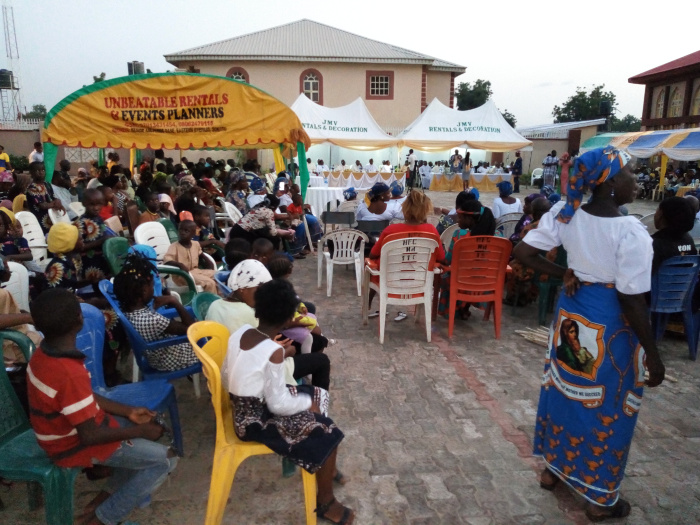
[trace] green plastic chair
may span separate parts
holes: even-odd
[[[74,468],[64,468],[55,466],[38,444],[34,433],[4,370],[0,375],[0,441],[0,477],[10,480],[31,482],[29,504],[30,510],[38,509],[38,498],[32,487],[35,483],[40,484],[44,493],[46,522],[50,525],[69,525],[73,523],[73,505],[74,481],[80,469]],[[0,334],[0,347],[5,339],[16,342],[28,361],[35,348],[31,340],[22,333],[11,330],[2,330]]]
[[[141,213],[145,212],[147,208],[145,204],[141,199],[139,196],[135,196],[134,201],[136,202],[138,209]]]
[[[189,305],[192,301],[194,297],[198,294],[195,283],[189,272],[186,272],[178,268],[166,264],[162,264],[157,267],[159,275],[168,275],[181,277],[186,281],[188,289],[187,291],[182,291],[178,289],[177,292],[180,296],[181,303],[185,306]]]
[[[109,237],[103,244],[103,254],[108,264],[113,275],[117,275],[121,270],[123,266],[124,260],[130,246],[128,240],[123,237]]]
[[[177,242],[179,239],[178,232],[175,226],[171,220],[166,218],[162,218],[156,221],[163,225],[168,235],[168,237],[171,243]]]
[[[205,320],[208,310],[211,304],[215,301],[222,299],[218,295],[208,292],[203,292],[197,294],[192,301],[191,305],[195,315],[198,321],[202,321]]]

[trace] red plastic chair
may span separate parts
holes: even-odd
[[[453,248],[451,266],[448,333],[450,339],[453,334],[456,305],[458,300],[475,303],[482,302],[493,303],[495,335],[496,339],[500,339],[500,329],[503,289],[510,256],[512,249],[512,243],[507,239],[490,236],[475,236],[458,239]],[[484,320],[489,321],[491,305],[485,310]]]

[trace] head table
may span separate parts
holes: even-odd
[[[405,172],[391,172],[387,173],[377,172],[372,173],[362,172],[355,172],[348,170],[342,172],[338,171],[331,172],[328,179],[328,186],[342,188],[354,187],[356,189],[368,189],[378,182],[383,182],[388,185],[397,180],[401,183],[405,185]]]

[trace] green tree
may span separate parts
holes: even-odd
[[[473,85],[469,82],[459,84],[455,93],[457,101],[457,109],[462,111],[476,108],[481,106],[489,100],[493,94],[490,81],[477,79]],[[516,117],[507,110],[501,113],[505,120],[513,127],[517,121]]]
[[[501,113],[503,117],[508,123],[511,127],[515,127],[517,121],[516,117],[512,114],[511,114],[507,109],[502,112]]]
[[[47,114],[47,110],[45,106],[41,104],[36,104],[32,106],[32,110],[22,115],[22,119],[31,119],[44,120]]]
[[[600,102],[605,101],[610,102],[611,109],[611,113],[615,111],[617,105],[615,94],[609,91],[604,91],[605,85],[601,84],[593,87],[589,94],[585,88],[577,87],[575,95],[571,96],[562,106],[555,105],[552,112],[555,123],[571,122],[595,119],[601,117],[600,108]]]
[[[473,85],[469,82],[459,84],[455,93],[457,101],[457,109],[464,111],[476,108],[484,104],[492,96],[491,82],[480,79],[477,79]]]
[[[612,116],[610,124],[611,130],[615,132],[635,132],[641,130],[641,120],[634,116],[629,114],[621,119],[619,119],[614,116]]]

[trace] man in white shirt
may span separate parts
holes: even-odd
[[[413,149],[409,149],[409,154],[407,158],[409,165],[409,167],[408,165],[410,171],[413,172],[415,168],[415,164],[417,159],[415,155],[414,154]]]
[[[432,174],[441,174],[442,172],[442,161],[437,161],[431,170]]]
[[[72,190],[71,178],[69,173],[71,168],[70,161],[63,159],[59,164],[60,170],[55,172],[52,179],[52,188],[55,196],[60,200],[70,219],[74,220],[78,217],[77,215],[70,206],[71,202],[78,202],[78,197],[74,189]]]
[[[362,172],[363,170],[363,168],[359,160],[356,160],[355,164],[352,168],[352,171],[357,173],[358,172]]]
[[[482,162],[479,162],[477,169],[477,173],[482,174],[487,173],[487,169],[486,168]]]
[[[307,168],[310,174],[312,173],[316,173],[317,167],[312,161],[310,158],[307,158]]]
[[[325,165],[324,161],[321,159],[318,160],[317,170],[317,174],[320,176],[327,177],[328,175],[329,170],[327,165]]]
[[[382,173],[391,173],[392,171],[389,161],[383,161],[380,171]]]
[[[378,172],[377,165],[376,167],[373,163],[373,159],[370,159],[368,164],[364,166],[364,171],[368,173],[374,173]]]
[[[36,162],[43,162],[44,160],[43,146],[41,142],[34,142],[34,150],[28,155],[29,163]]]
[[[337,168],[338,171],[342,171],[341,172],[346,170],[349,169],[346,165],[345,161],[343,160],[341,160],[340,164]]]

